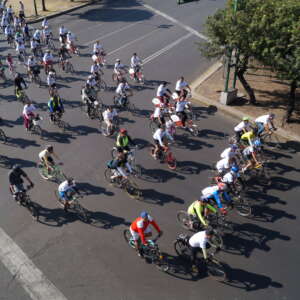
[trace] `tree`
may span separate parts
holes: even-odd
[[[45,0],[42,0],[42,9],[43,11],[47,11],[45,3]]]

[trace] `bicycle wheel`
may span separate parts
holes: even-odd
[[[33,132],[41,137],[42,137],[42,130],[40,126],[38,125],[34,125],[32,130]]]
[[[218,231],[214,230],[213,229],[214,233],[208,242],[211,247],[215,249],[221,249],[223,246],[223,241],[222,237],[219,233]]]
[[[155,260],[154,261],[155,266],[161,271],[166,272],[169,270],[169,265],[165,256],[160,253],[160,251],[159,251]]]
[[[39,216],[38,215],[38,209],[36,208],[34,203],[30,200],[28,201],[27,201],[26,205],[31,214],[33,219],[37,221]]]
[[[89,221],[89,219],[87,211],[78,201],[78,200],[74,203],[73,208],[76,212],[80,220],[84,222],[84,223],[88,223]]]
[[[172,170],[175,170],[177,167],[177,162],[176,160],[171,153],[168,153],[167,155],[167,159],[166,157],[168,167]]]
[[[59,166],[54,166],[53,175],[54,180],[59,183],[63,182],[67,178],[65,174],[60,170],[61,169],[57,167]]]
[[[57,126],[64,132],[66,128],[67,127],[65,122],[62,120],[58,120],[57,122]]]
[[[120,184],[118,178],[111,179],[113,178],[110,177],[114,176],[114,170],[109,168],[106,168],[104,172],[104,176],[107,182],[115,187],[120,187]]]
[[[114,158],[117,156],[118,152],[116,147],[114,147],[111,151],[111,157]]]
[[[99,90],[102,91],[100,90],[104,91],[107,90],[107,84],[106,83],[102,78],[98,85]]]
[[[127,180],[126,184],[125,185],[125,189],[127,193],[130,197],[132,197],[137,200],[141,200],[142,198],[142,194],[136,183],[135,183],[132,181]]]
[[[185,211],[179,211],[177,214],[177,219],[179,222],[181,226],[182,227],[187,230],[190,230],[190,226],[191,220],[189,214]]]
[[[234,206],[235,207],[238,214],[244,217],[247,217],[251,215],[252,211],[252,209],[250,205],[247,200],[245,200],[241,198],[237,198],[233,201],[235,201]]]
[[[87,113],[88,109],[86,102],[82,101],[80,101],[80,109],[85,113]]]
[[[123,234],[124,238],[127,243],[131,248],[135,249],[135,244],[132,238],[132,236],[129,229],[125,229],[123,232]]]
[[[0,130],[0,142],[4,144],[6,143],[7,139],[7,138],[3,130],[1,128]]]
[[[223,281],[226,280],[226,275],[225,270],[221,263],[214,259],[209,259],[206,264],[207,271],[208,275],[219,281]]]
[[[190,257],[188,248],[186,244],[181,240],[176,240],[174,243],[174,249],[177,255],[185,258],[189,258]]]
[[[38,171],[40,175],[43,179],[48,180],[53,177],[49,176],[48,172],[46,168],[47,167],[43,167],[45,166],[41,164],[38,164]]]
[[[192,135],[192,136],[197,137],[199,134],[199,130],[197,126],[198,125],[192,125],[191,129],[190,127],[190,131]]]

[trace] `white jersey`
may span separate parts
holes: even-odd
[[[105,110],[102,115],[103,115],[103,119],[106,120],[113,120],[113,119],[115,115],[113,111],[111,113],[109,110]]]
[[[189,102],[187,101],[177,101],[176,104],[176,112],[180,112],[184,111],[184,110],[186,106]]]
[[[235,176],[231,173],[233,172],[229,172],[227,173],[223,176],[222,181],[223,182],[227,184],[230,184],[234,182]]]
[[[121,82],[121,84],[120,82],[116,90],[117,95],[118,94],[122,94],[127,90],[131,88],[129,86],[128,83],[125,83]]]
[[[93,78],[94,79],[89,79],[85,82],[88,84],[92,87],[96,86],[97,83],[95,79]]]
[[[176,91],[180,91],[188,86],[188,83],[184,81],[178,80],[176,83],[175,89]]]
[[[221,154],[220,157],[223,158],[231,158],[235,156],[236,154],[236,152],[230,147],[226,148]]]
[[[197,247],[202,249],[206,248],[206,245],[208,241],[208,239],[206,235],[205,231],[201,231],[196,233],[189,239],[189,244],[190,246],[195,248]]]
[[[38,44],[39,45],[35,40],[31,40],[30,45],[31,49],[33,49],[37,48]]]
[[[158,118],[162,116],[162,111],[160,107],[156,107],[154,111],[153,117],[156,118]]]
[[[41,34],[39,30],[36,30],[33,35],[33,38],[37,40],[39,40],[41,36]]]
[[[92,75],[94,73],[98,73],[101,69],[100,65],[98,64],[95,65],[94,63],[91,67],[90,73],[91,71]]]
[[[32,67],[36,65],[37,63],[35,59],[31,59],[29,58],[27,62],[27,66],[30,67]]]
[[[68,184],[68,180],[66,180],[60,184],[58,188],[58,191],[61,192],[66,192],[71,189],[75,187],[75,185],[71,184],[73,185],[70,185]]]
[[[230,167],[229,162],[229,158],[224,158],[220,160],[219,160],[216,165],[216,169],[220,172],[221,172],[229,168]]]
[[[14,33],[14,29],[10,26],[6,26],[8,27],[5,27],[5,32],[4,32],[6,36],[11,35],[15,34]]]
[[[207,198],[211,197],[217,190],[218,192],[218,188],[219,189],[217,185],[213,185],[215,186],[211,186],[207,187],[201,191],[202,195]]]
[[[45,53],[43,57],[43,62],[45,63],[51,61],[53,61],[53,55],[50,53]]]
[[[239,132],[243,130],[244,128],[247,131],[251,130],[251,126],[250,122],[245,123],[243,120],[242,122],[240,122],[236,127],[235,125],[234,130],[235,132]]]
[[[56,82],[55,77],[53,76],[48,75],[47,78],[47,82],[48,86],[51,86],[55,84]]]
[[[24,114],[27,118],[29,114],[33,113],[36,109],[36,107],[32,104],[28,105],[30,104],[26,104],[23,109],[23,116]]]
[[[169,139],[173,141],[173,137],[166,131],[162,130],[164,129],[158,128],[153,135],[153,139],[158,141],[161,147],[165,147],[164,146],[162,139],[166,136]]]
[[[99,52],[103,51],[103,48],[101,44],[95,43],[93,46],[93,50],[94,54],[96,52],[100,53]]]
[[[124,64],[119,63],[115,63],[114,68],[114,72],[118,73],[119,72],[125,68]]]
[[[49,23],[47,19],[45,19],[43,20],[41,25],[43,26],[41,27],[45,27],[49,25]]]
[[[62,27],[60,27],[59,30],[59,35],[64,35],[68,33],[66,32],[68,32],[66,28]]]
[[[167,88],[165,87],[161,84],[158,88],[157,91],[156,95],[157,97],[161,97],[167,92]]]
[[[142,63],[141,59],[137,56],[132,56],[131,61],[131,67],[133,68],[141,64]]]
[[[16,43],[16,50],[17,52],[24,51],[25,51],[25,47],[24,43],[18,43],[20,42]]]
[[[264,125],[268,125],[266,124],[270,123],[270,116],[269,114],[267,115],[263,115],[259,117],[256,119],[255,120],[256,123],[263,123]]]

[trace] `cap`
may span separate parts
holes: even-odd
[[[144,212],[141,212],[140,217],[143,218],[147,218],[148,217],[148,213],[146,211],[142,211]]]

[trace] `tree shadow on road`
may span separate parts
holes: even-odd
[[[106,190],[105,188],[98,186],[93,185],[87,182],[79,182],[78,184],[77,182],[78,189],[81,191],[85,191],[83,192],[87,195],[98,195],[103,194],[108,196],[112,196],[115,194],[111,192]]]
[[[176,203],[183,204],[184,202],[184,200],[175,196],[168,194],[159,192],[153,189],[143,189],[142,192],[144,199],[143,201],[147,203],[155,204],[163,206],[164,205],[170,202],[174,202]]]
[[[210,166],[205,164],[199,163],[192,161],[179,161],[177,165],[176,172],[183,174],[190,175],[195,174],[199,174],[201,171],[211,169],[211,167]]]
[[[111,215],[111,214],[104,212],[94,212],[90,211],[88,212],[89,218],[90,220],[89,225],[99,228],[104,229],[111,229],[117,226],[124,225],[127,227],[130,226],[131,223],[125,220],[124,218]]]
[[[167,171],[169,170],[159,169],[147,169],[146,172],[147,176],[149,176],[156,179],[160,182],[166,182],[171,179],[175,179],[184,180],[185,178],[184,176],[180,175],[179,175],[175,172]]]
[[[21,168],[31,167],[35,167],[36,165],[36,163],[32,161],[16,158],[10,158],[6,156],[2,155],[0,155],[0,167],[8,169],[12,168],[13,165],[18,164],[22,167]]]
[[[176,142],[179,147],[188,149],[192,151],[198,150],[203,148],[205,147],[209,148],[213,148],[215,146],[213,145],[200,140],[193,137],[189,134],[185,133],[181,135],[180,135],[180,131],[178,131],[179,134],[176,134],[176,139],[175,137]]]

